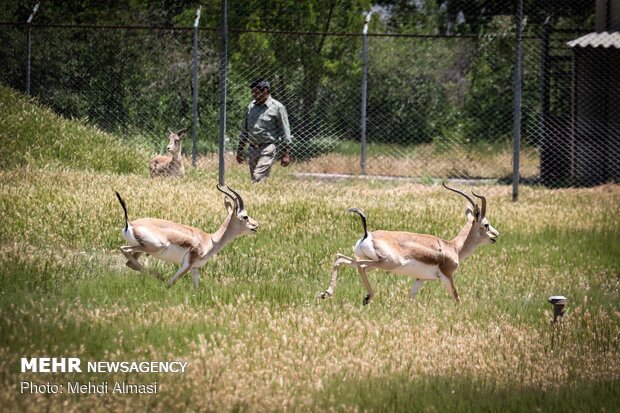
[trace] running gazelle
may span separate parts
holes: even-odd
[[[486,198],[473,192],[472,194],[481,201],[481,206],[470,196],[463,191],[449,187],[444,182],[443,187],[465,197],[472,206],[466,210],[467,222],[454,239],[446,240],[433,235],[396,231],[379,230],[368,233],[366,215],[357,208],[351,208],[347,211],[359,214],[362,222],[364,233],[354,246],[354,258],[337,253],[333,266],[332,275],[328,289],[317,294],[318,300],[333,296],[340,266],[344,264],[356,268],[367,290],[363,303],[368,305],[374,294],[366,274],[368,270],[380,269],[396,274],[410,276],[415,280],[409,297],[413,300],[425,281],[441,280],[456,302],[460,304],[460,299],[454,285],[454,275],[460,263],[473,254],[479,246],[494,243],[499,235],[498,231],[492,227],[486,217]]]
[[[255,233],[259,227],[259,223],[248,215],[242,197],[234,190],[225,186],[217,185],[217,189],[226,195],[225,204],[228,214],[221,226],[212,234],[204,232],[202,230],[171,221],[153,218],[143,218],[129,221],[126,204],[117,191],[116,195],[123,209],[125,217],[125,226],[122,233],[128,244],[119,248],[127,259],[126,265],[130,268],[143,273],[148,272],[137,260],[144,253],[149,254],[158,259],[174,263],[181,266],[168,282],[168,287],[174,285],[178,279],[187,273],[191,271],[194,287],[198,287],[199,279],[199,268],[203,266],[225,246],[239,236]],[[160,274],[154,273],[158,278],[163,279]],[[233,201],[232,205],[228,198]]]

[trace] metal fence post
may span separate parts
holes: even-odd
[[[522,30],[523,8],[523,0],[518,0],[517,4],[516,19],[516,32],[515,36],[516,40],[515,63],[514,73],[515,77],[514,82],[514,126],[513,133],[514,141],[513,164],[513,177],[512,200],[514,202],[518,201],[519,189],[519,164],[521,133],[521,111],[522,89]]]
[[[544,22],[541,38],[541,71],[540,82],[541,104],[539,122],[539,137],[538,145],[540,149],[540,181],[544,184],[552,182],[547,179],[546,167],[546,163],[549,141],[547,123],[549,121],[550,97],[549,64],[548,66],[549,56],[549,46],[551,27],[549,15]]]
[[[31,89],[31,39],[32,21],[40,6],[40,2],[37,2],[33,8],[33,10],[27,20],[26,50],[26,94],[30,95]]]
[[[198,39],[199,23],[201,12],[201,7],[199,6],[197,10],[194,25],[193,50],[193,113],[192,136],[192,166],[196,168],[197,148],[197,133],[198,111]]]
[[[219,185],[225,185],[225,146],[226,124],[226,110],[227,88],[227,40],[228,36],[227,21],[227,0],[222,0],[221,5],[221,49],[220,72],[220,109],[219,148]]]
[[[363,26],[362,41],[362,81],[361,104],[361,157],[360,161],[361,175],[366,175],[366,120],[367,98],[367,37],[368,27],[372,14],[372,10],[366,14],[364,28]]]

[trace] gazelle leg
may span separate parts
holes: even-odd
[[[410,296],[410,301],[413,301],[415,297],[423,286],[424,281],[417,278],[412,287],[412,288]]]
[[[168,288],[172,287],[178,280],[181,277],[187,273],[192,269],[192,259],[191,253],[188,252],[184,255],[181,266],[173,276],[172,276],[167,285]]]
[[[337,281],[339,268],[343,264],[350,266],[354,266],[355,260],[352,258],[345,256],[341,254],[336,254],[336,258],[333,265],[332,273],[329,286],[326,291],[319,292],[316,296],[317,299],[323,299],[328,298],[333,296]]]
[[[125,262],[126,266],[137,271],[141,271],[140,267],[135,265],[134,261],[133,260],[131,261],[129,260]],[[139,257],[144,253],[140,252],[135,252],[131,254],[135,260],[136,262],[139,258]]]
[[[444,275],[444,274],[440,273],[440,276],[441,280],[448,291],[452,295],[455,300],[457,304],[460,304],[460,299],[456,290],[454,286],[453,279],[450,277]]]
[[[134,270],[141,272],[145,274],[150,274],[161,280],[162,278],[161,274],[155,270],[147,270],[143,265],[139,263],[138,259],[145,251],[143,247],[139,246],[123,246],[119,249],[127,259],[126,266]]]
[[[146,270],[138,261],[139,256],[143,253],[140,251],[135,251],[136,247],[127,246],[121,246],[120,250],[127,259],[126,266],[134,270],[141,272],[146,272]]]
[[[358,267],[358,272],[368,292],[363,301],[363,305],[367,305],[370,302],[374,295],[374,293],[370,285],[366,274],[366,270],[367,266],[362,264],[361,265],[358,261],[357,269]]]
[[[192,268],[191,271],[193,283],[195,288],[198,288],[199,282],[199,272],[198,268]]]
[[[172,287],[177,281],[177,280],[191,270],[191,264],[188,262],[184,262],[182,265],[169,281],[167,285],[168,288]]]

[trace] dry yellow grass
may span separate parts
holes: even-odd
[[[450,377],[471,377],[509,392],[515,386],[540,389],[550,393],[571,382],[605,382],[620,377],[620,348],[611,343],[590,347],[590,354],[584,354],[584,337],[580,337],[582,327],[592,332],[606,328],[610,323],[616,326],[608,332],[617,341],[619,315],[601,309],[593,312],[575,308],[558,329],[547,325],[528,326],[500,319],[486,323],[475,320],[468,310],[448,309],[441,319],[426,307],[442,304],[428,301],[422,305],[402,304],[393,299],[378,320],[356,305],[340,305],[335,309],[316,306],[271,309],[263,305],[257,306],[251,296],[241,296],[235,304],[217,304],[202,312],[189,305],[168,306],[163,313],[159,306],[146,304],[142,307],[93,310],[74,302],[75,322],[112,327],[120,320],[129,317],[146,326],[153,324],[207,323],[231,330],[230,334],[199,334],[188,338],[190,350],[164,352],[151,347],[132,354],[132,359],[149,360],[184,360],[189,362],[189,371],[181,377],[167,376],[159,379],[161,391],[157,397],[140,397],[123,395],[45,396],[19,397],[14,390],[2,393],[3,405],[18,406],[21,411],[36,411],[45,405],[49,411],[117,411],[143,409],[186,411],[230,411],[238,409],[257,412],[283,410],[307,411],[316,408],[316,397],[328,390],[333,376],[345,381],[363,378],[398,376],[413,380],[425,377],[444,377],[449,384]],[[114,343],[101,360],[128,360],[123,343],[123,331],[119,331]],[[54,349],[61,353],[88,359],[88,352],[77,343],[69,349]],[[5,349],[1,353],[3,371],[11,370],[19,361]],[[43,315],[45,322],[56,323],[65,315],[52,313]],[[355,405],[341,405],[334,399],[334,410],[355,411]],[[41,380],[38,375],[21,375],[20,380]],[[591,344],[611,338],[590,336]],[[120,375],[108,380],[123,380]],[[27,348],[22,351],[32,355]]]
[[[487,178],[503,178],[512,175],[513,154],[510,149],[489,154],[480,154],[474,151],[467,151],[456,147],[446,153],[437,153],[433,145],[420,145],[414,153],[369,154],[366,163],[366,171],[368,175],[408,177],[439,177],[443,176]],[[299,163],[295,168],[301,172],[349,174],[356,175],[360,173],[360,160],[359,155],[345,155],[334,153],[330,153]],[[520,165],[520,176],[530,178],[539,176],[539,156],[536,150],[526,149],[521,152]]]
[[[513,172],[513,156],[512,149],[508,147],[504,150],[482,153],[457,147],[445,152],[438,153],[434,145],[420,145],[413,151],[407,153],[395,151],[382,154],[368,154],[366,165],[366,174],[373,176],[414,177],[467,177],[496,179],[500,178],[511,177]],[[329,153],[303,161],[294,163],[286,170],[292,172],[360,175],[360,155],[348,155],[336,153]],[[540,174],[540,160],[538,151],[531,148],[525,148],[521,151],[520,162],[520,176],[524,178],[537,178]],[[198,157],[197,167],[203,170],[218,172],[218,154],[213,154]],[[236,163],[233,152],[228,152],[225,158],[226,170],[245,171],[248,164],[240,165]],[[186,169],[192,164],[188,157],[185,161]]]

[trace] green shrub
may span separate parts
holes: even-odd
[[[292,152],[291,154],[294,160],[299,161],[303,161],[311,159],[333,151],[338,146],[339,142],[337,139],[330,137],[320,137],[305,141],[293,140],[292,147]]]

